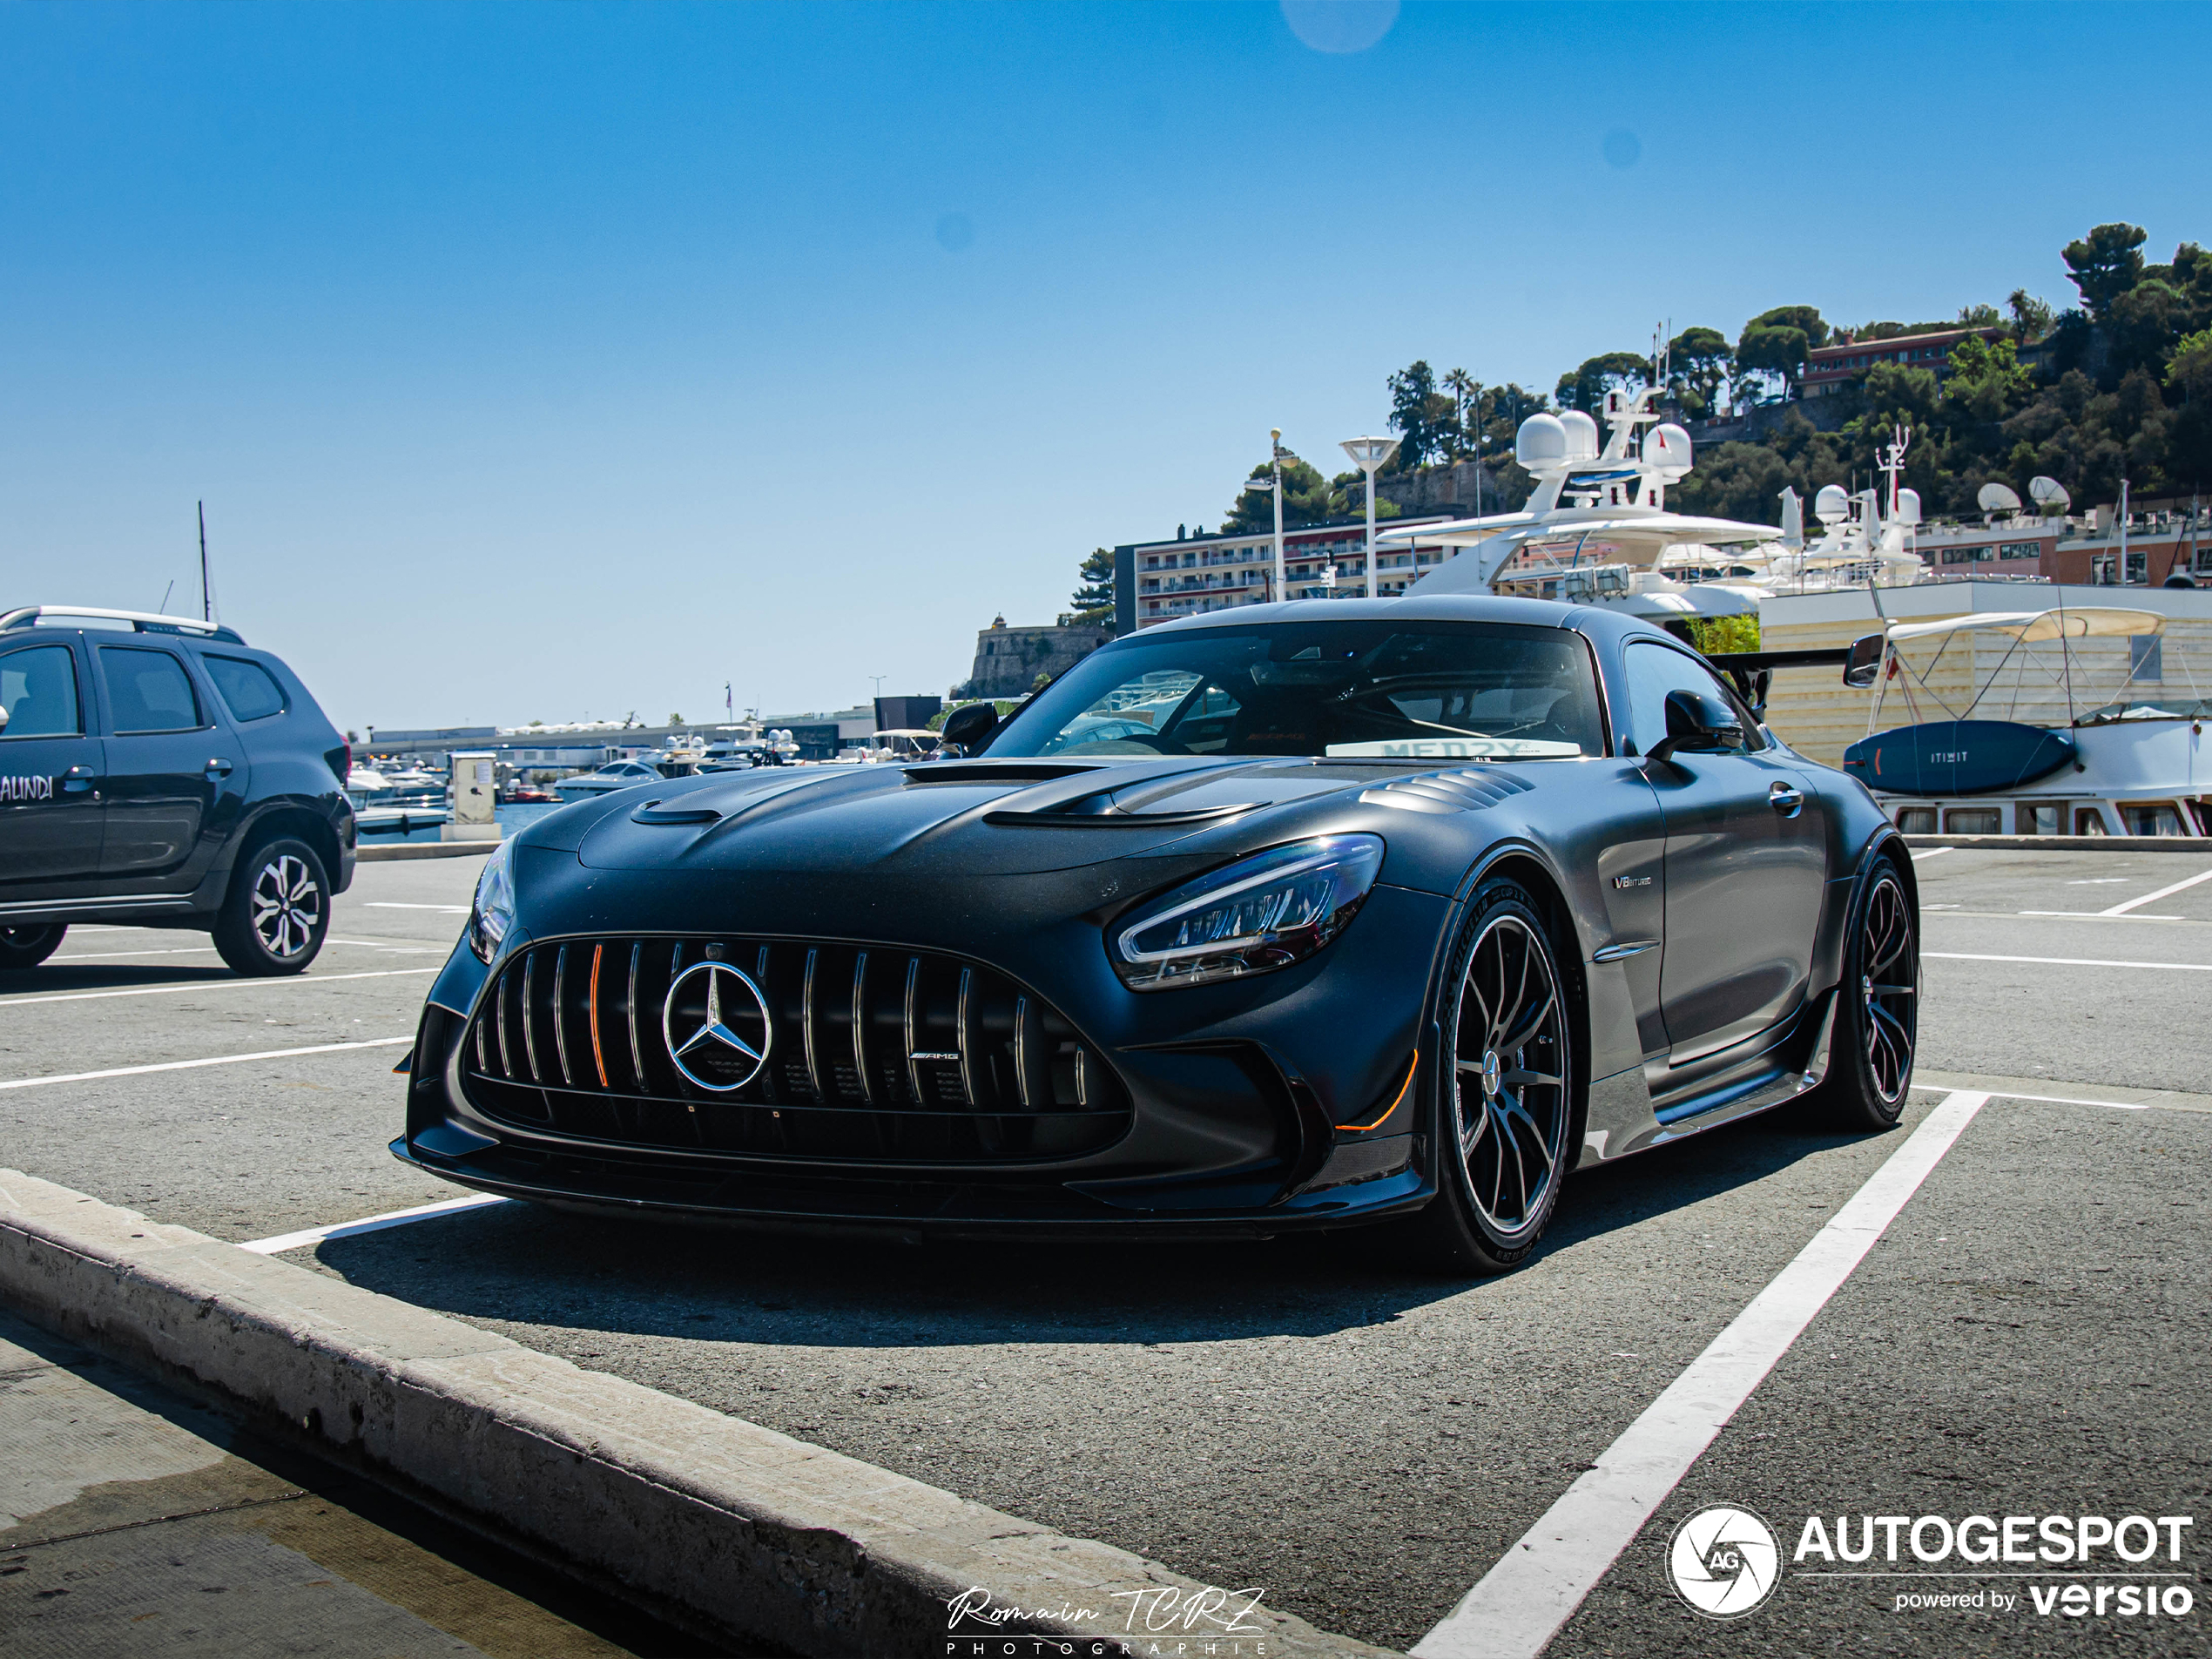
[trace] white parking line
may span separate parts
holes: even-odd
[[[2212,868],[2139,898],[2112,907],[2098,914],[2107,916],[2124,915],[2141,906],[2167,897],[2212,879]]]
[[[1912,849],[1909,854],[1915,864],[1958,850],[1958,849],[1949,846],[1929,849]]]
[[[194,948],[165,948],[132,951],[78,952],[57,954],[46,960],[52,963],[84,961],[132,959],[139,957],[172,955],[185,954],[214,954],[217,948],[211,946]],[[403,941],[361,940],[326,937],[325,944],[373,948],[397,954],[425,954],[447,948],[442,946],[412,945]]]
[[[246,986],[269,988],[384,977],[434,974],[441,970],[434,968],[393,970],[376,970],[335,974],[300,975],[277,978],[211,980],[185,984],[110,990],[0,998],[0,1007],[30,1005],[118,997],[214,991]]]
[[[2167,963],[2097,959],[2077,959],[1964,953],[1924,952],[1923,958],[2050,965],[2089,966],[2185,971],[2212,972],[2212,964]]]
[[[1991,1096],[1976,1090],[1950,1093],[1799,1253],[1489,1571],[1455,1609],[1410,1650],[1416,1659],[1534,1659],[1587,1596],[1710,1444],[1851,1273]]]
[[[414,1041],[410,1036],[394,1036],[207,1058],[146,1064],[72,1074],[61,1074],[0,1082],[0,1091],[57,1084],[210,1067],[280,1058],[386,1047]]]
[[[2074,1097],[2062,1097],[2003,1091],[1993,1091],[1993,1097],[2050,1103],[2068,1103],[2127,1110],[2147,1110],[2151,1109],[2151,1103],[2126,1103],[2107,1100],[2094,1100]]]
[[[2114,919],[2121,913],[2113,911],[2092,913],[2067,911],[2023,910],[2013,914],[2025,917],[2096,920]],[[2188,920],[2181,916],[2128,914],[2123,918],[2131,921],[2167,921]]]
[[[239,1248],[267,1256],[323,1241],[390,1228],[461,1211],[509,1202],[500,1195],[482,1193],[425,1205],[244,1243]]]
[[[197,948],[166,948],[133,951],[58,954],[47,959],[49,962],[114,959],[126,957],[158,956],[185,954],[214,954],[216,948],[212,946]]]

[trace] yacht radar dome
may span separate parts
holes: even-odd
[[[1693,445],[1689,434],[1677,423],[1667,422],[1655,427],[1642,441],[1642,455],[1646,463],[1652,467],[1664,482],[1677,482],[1693,469]]]
[[[1894,516],[1899,523],[1912,525],[1919,524],[1921,521],[1921,502],[1918,491],[1909,488],[1902,488],[1896,491]]]
[[[1568,409],[1557,417],[1566,435],[1567,448],[1566,459],[1571,462],[1595,462],[1599,455],[1598,429],[1595,418],[1581,410]]]
[[[1832,484],[1824,487],[1816,493],[1813,505],[1816,517],[1824,524],[1831,526],[1842,523],[1849,517],[1849,496],[1843,486]]]
[[[1515,458],[1518,464],[1533,475],[1555,469],[1568,462],[1568,442],[1564,427],[1558,417],[1546,413],[1530,415],[1520,424],[1515,439]]]
[[[1978,509],[1986,515],[2019,511],[2022,504],[2019,495],[2007,485],[1998,482],[1984,483],[1977,494]]]

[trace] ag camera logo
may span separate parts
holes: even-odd
[[[1744,1508],[1714,1505],[1690,1516],[1676,1528],[1669,1548],[1668,1577],[1680,1598],[1698,1615],[1718,1620],[1734,1619],[1752,1612],[1770,1598],[1778,1582],[1780,1551],[1776,1534],[1760,1517]]]

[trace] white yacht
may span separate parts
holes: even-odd
[[[595,772],[577,774],[557,780],[552,787],[563,802],[585,799],[653,781],[664,781],[667,774],[642,758],[610,762]]]
[[[356,765],[348,771],[345,791],[354,804],[357,833],[372,835],[387,833],[410,834],[415,829],[442,826],[451,820],[446,781],[436,775],[412,768],[387,772],[375,768]]]
[[[1449,546],[1461,550],[1413,584],[1408,594],[1498,592],[1606,605],[1657,621],[1757,614],[1768,553],[1784,534],[1777,526],[1676,513],[1665,507],[1665,490],[1691,472],[1694,463],[1691,437],[1680,425],[1660,421],[1649,388],[1637,393],[1608,392],[1602,409],[1610,429],[1601,448],[1596,419],[1580,410],[1538,414],[1522,421],[1515,435],[1515,459],[1538,482],[1522,510],[1378,535],[1379,546]],[[1726,579],[1706,579],[1716,568]]]

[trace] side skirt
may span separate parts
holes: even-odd
[[[1824,1079],[1829,1062],[1838,992],[1831,987],[1801,1013],[1778,1041],[1768,1040],[1759,1050],[1710,1078],[1696,1092],[1653,1106],[1640,1068],[1592,1085],[1589,1122],[1576,1168],[1588,1168],[1766,1111],[1808,1093]],[[1610,1125],[1601,1122],[1601,1099],[1612,1107]]]

